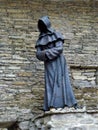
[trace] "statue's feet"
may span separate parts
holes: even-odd
[[[50,111],[53,112],[58,112],[63,110],[63,108],[50,108]]]
[[[50,108],[50,109],[51,112],[55,112],[57,110],[54,108]]]
[[[64,109],[62,108],[57,108],[57,111],[62,111]]]
[[[78,105],[78,104],[74,104],[73,108],[74,106],[74,109],[80,109],[83,108]]]
[[[69,108],[70,107],[66,106],[62,109],[65,111],[69,110]]]

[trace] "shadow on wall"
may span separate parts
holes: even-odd
[[[21,130],[18,125],[18,122],[4,122],[0,123],[0,130]]]

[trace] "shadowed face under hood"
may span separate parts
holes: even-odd
[[[45,16],[41,17],[38,21],[38,28],[41,33],[43,32],[52,31],[51,27],[51,23],[48,16]]]
[[[52,43],[56,43],[55,42],[60,40],[61,41],[64,43],[64,39],[61,33],[57,32],[52,28],[51,27],[51,23],[48,16],[45,16],[41,17],[38,21],[38,28],[40,32],[39,38],[38,39],[36,43],[36,46],[35,47],[48,45],[48,44]]]

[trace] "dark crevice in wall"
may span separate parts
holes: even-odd
[[[96,70],[96,85],[98,85],[98,67]]]
[[[18,122],[15,122],[13,125],[8,128],[8,130],[21,130],[18,125]]]

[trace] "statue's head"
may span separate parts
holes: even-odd
[[[38,28],[40,32],[44,32],[51,31],[51,23],[48,16],[45,16],[41,17],[38,21]]]

